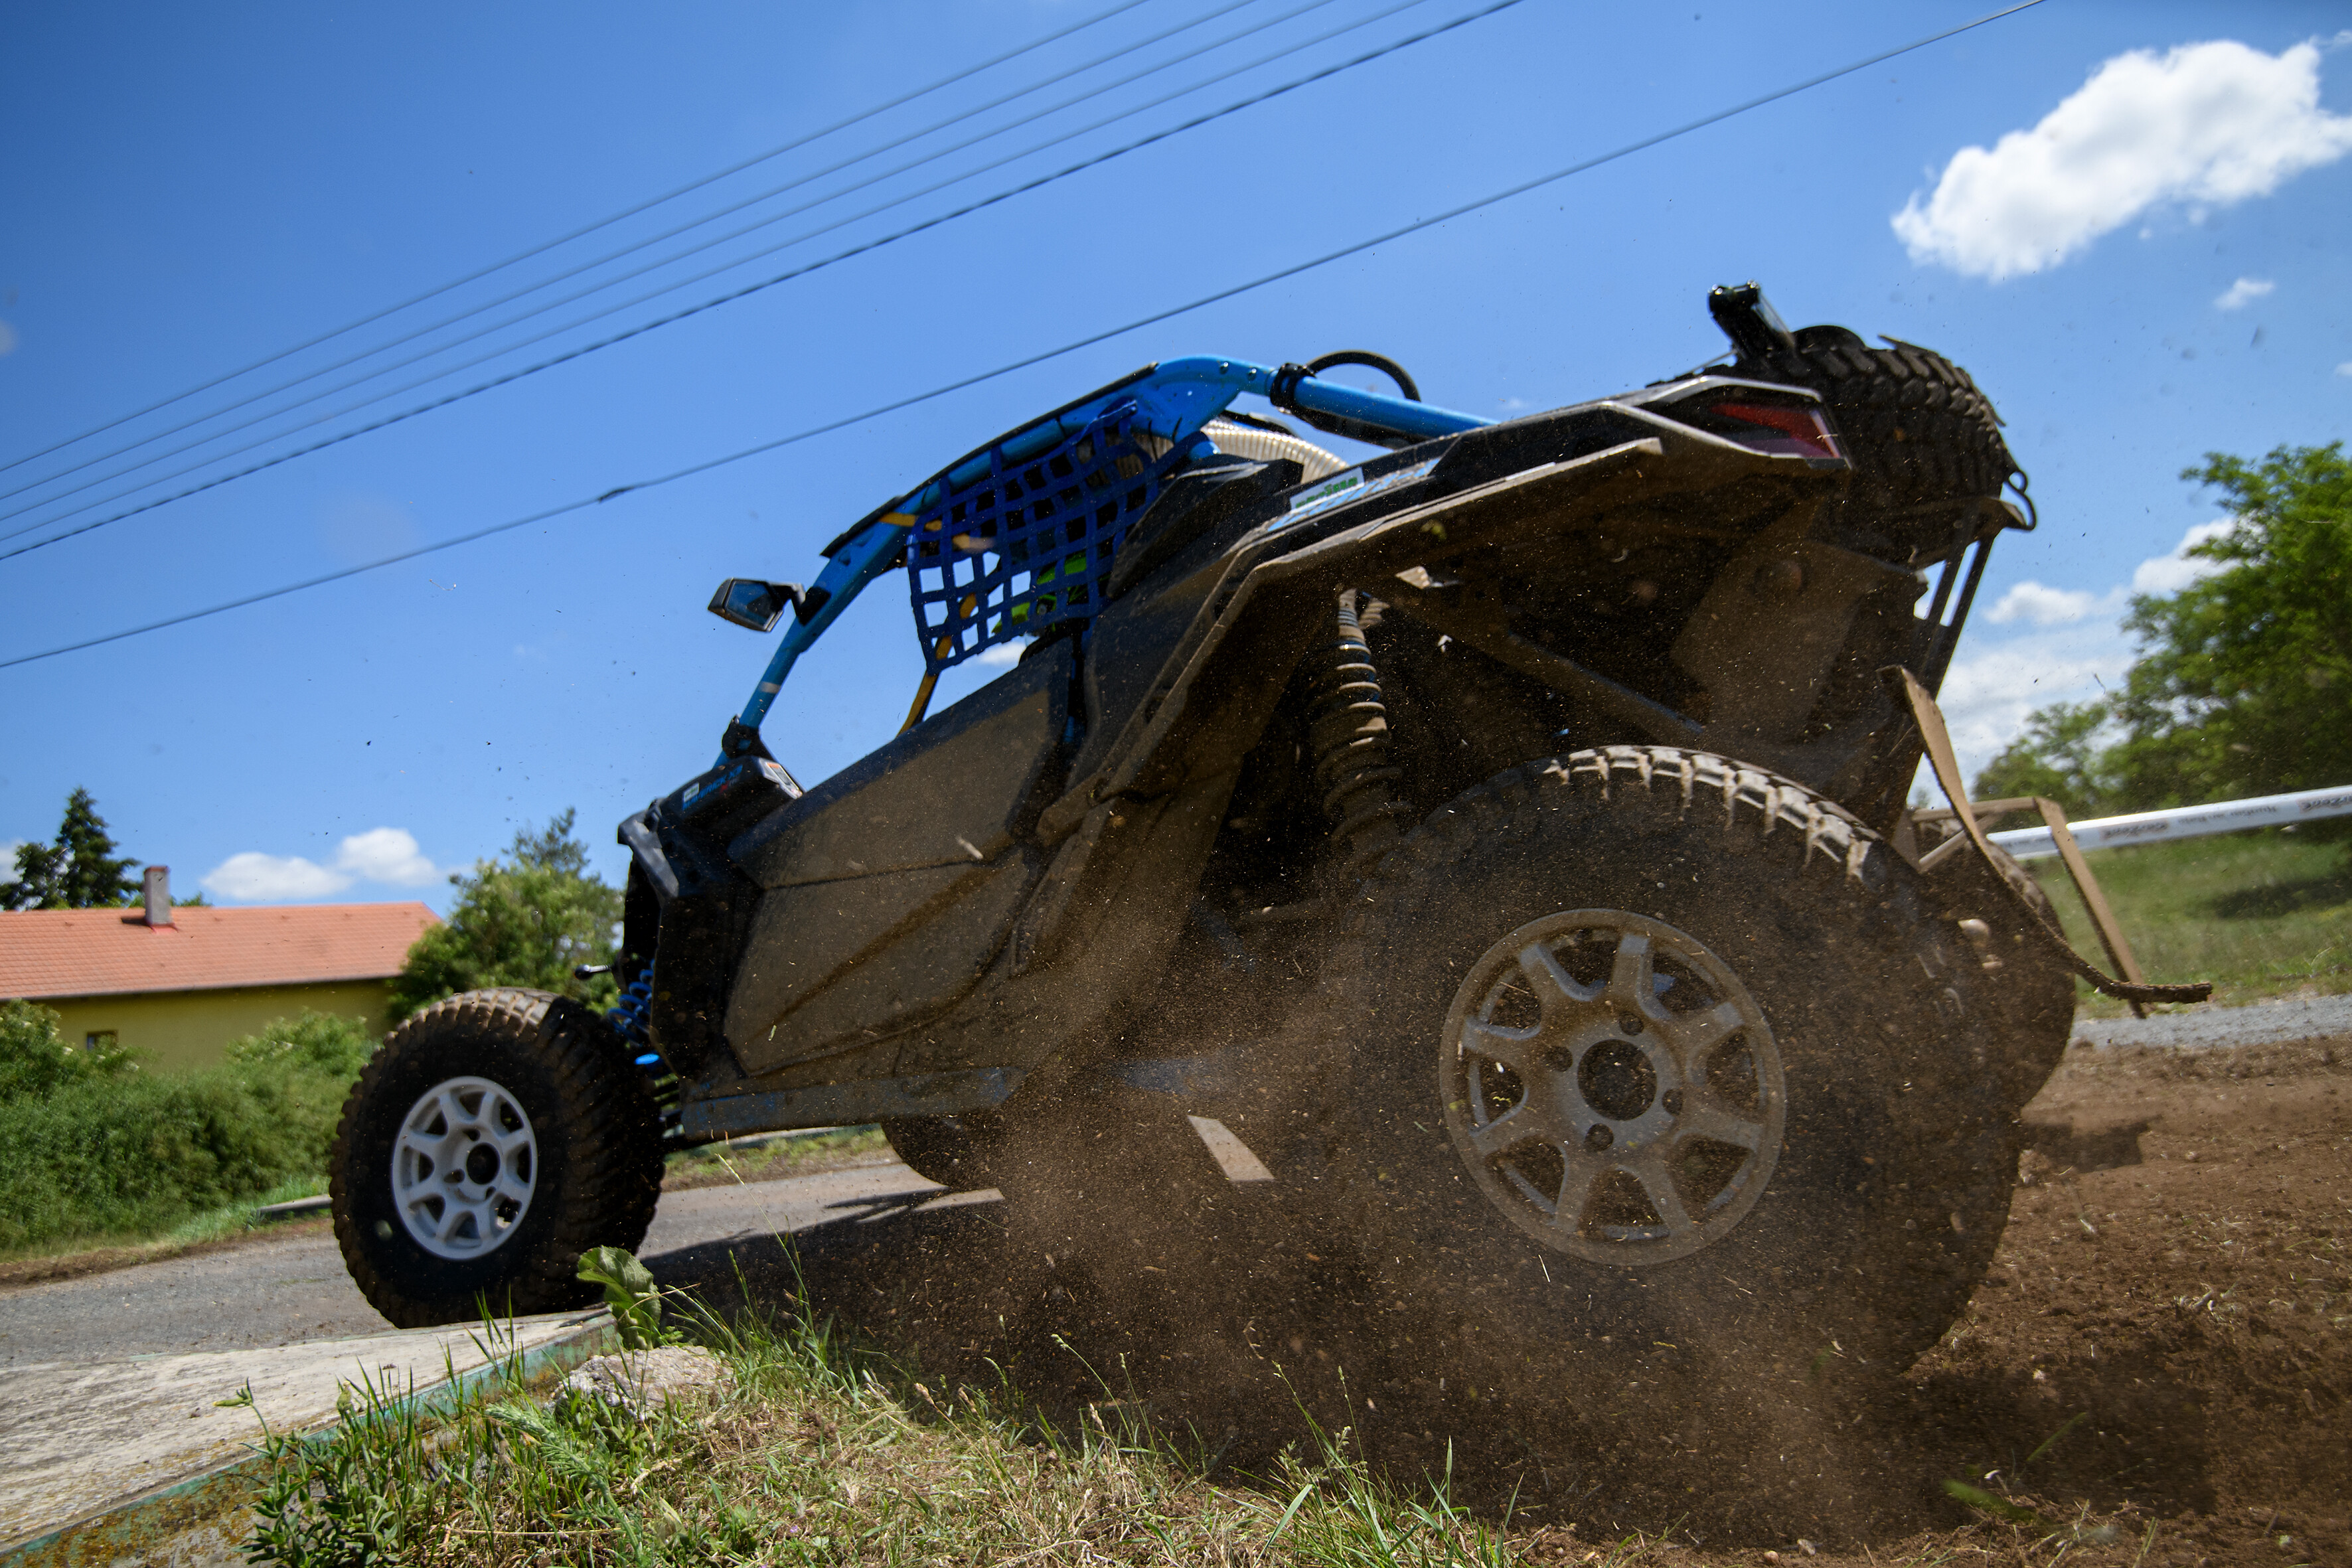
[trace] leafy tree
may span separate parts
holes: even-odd
[[[2060,705],[2033,713],[2024,734],[1987,768],[1975,785],[1979,796],[2040,793],[2063,801],[2072,814],[2134,811],[2352,783],[2352,465],[2338,441],[2320,447],[2279,447],[2256,463],[2217,452],[2181,477],[2222,491],[2236,526],[2189,552],[2219,565],[2217,572],[2174,594],[2136,595],[2124,623],[2140,645],[2121,692],[2106,703]],[[2097,743],[2104,722],[2119,731],[2111,744]]]
[[[2081,704],[2059,703],[2031,714],[2024,732],[1981,771],[1970,792],[1977,801],[2039,795],[2057,801],[2073,819],[2105,815],[2115,798],[2115,783],[2099,735],[2112,716],[2105,701]]]
[[[2339,442],[2320,447],[2279,447],[2255,465],[2219,453],[2182,476],[2222,490],[2238,526],[2193,550],[2224,569],[2173,595],[2136,597],[2125,624],[2144,645],[2116,706],[2126,734],[2114,757],[2124,793],[2145,808],[2352,783],[2352,466]]]
[[[10,909],[77,909],[121,906],[140,891],[140,880],[127,874],[137,859],[115,855],[115,846],[88,789],[78,787],[70,794],[57,837],[52,845],[24,844],[16,852],[16,879],[0,886],[0,907]]]
[[[446,920],[417,939],[390,989],[389,1020],[395,1023],[436,1000],[463,991],[495,986],[520,986],[561,993],[601,1006],[612,1005],[617,991],[609,975],[581,982],[572,973],[578,965],[609,963],[614,950],[614,928],[621,914],[622,894],[587,870],[587,848],[573,837],[574,811],[567,809],[538,832],[524,826],[503,859],[478,863],[472,873],[451,877],[461,896]]]

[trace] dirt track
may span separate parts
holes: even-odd
[[[2206,1053],[2077,1051],[2028,1114],[2037,1133],[1996,1266],[1952,1336],[1911,1373],[1905,1424],[1929,1450],[2005,1469],[2017,1485],[2070,1510],[2078,1502],[2173,1521],[2148,1561],[2352,1562],[2346,1514],[2352,1506],[2352,1079],[2331,1047],[2305,1046]],[[2089,1415],[2021,1474],[2018,1462],[2078,1411]]]
[[[1674,1531],[1679,1563],[1832,1562],[1878,1564],[1949,1552],[2132,1564],[2352,1563],[2352,1425],[2345,1412],[2352,1388],[2352,1059],[2310,1043],[2201,1051],[2075,1050],[2028,1113],[2030,1148],[2005,1244],[1961,1322],[1890,1392],[1800,1394],[1740,1454],[1738,1474],[1678,1419],[1603,1453],[1579,1435],[1444,1394],[1405,1334],[1279,1215],[1271,1186],[1235,1187],[1233,1203],[1172,1271],[1081,1266],[1046,1256],[1000,1204],[869,1217],[803,1235],[804,1274],[820,1304],[918,1357],[927,1373],[1013,1389],[1066,1419],[1113,1391],[1171,1429],[1192,1432],[1221,1468],[1268,1468],[1279,1445],[1304,1437],[1303,1410],[1405,1478],[1453,1466],[1459,1493],[1494,1508],[1513,1496],[1530,1559],[1572,1561],[1628,1529]],[[2019,1523],[1984,1523],[1943,1490],[1957,1479],[2107,1541]],[[732,1263],[716,1250],[657,1262],[666,1278],[733,1293]],[[758,1295],[790,1287],[773,1251],[743,1257]]]

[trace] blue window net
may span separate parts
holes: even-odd
[[[937,673],[996,645],[1032,636],[1057,622],[1091,616],[1101,608],[1103,586],[1124,533],[1153,501],[1185,449],[1149,437],[1140,425],[1136,403],[1115,405],[1076,433],[1032,453],[1013,454],[1037,437],[1035,426],[1003,439],[987,449],[983,472],[968,461],[942,479],[934,502],[918,512],[908,541],[908,566],[911,602],[928,671]]]

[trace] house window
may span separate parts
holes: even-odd
[[[112,1030],[89,1032],[85,1037],[85,1047],[92,1052],[114,1050],[119,1047],[118,1031]]]

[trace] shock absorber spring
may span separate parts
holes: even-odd
[[[635,981],[623,990],[616,1005],[607,1010],[606,1017],[625,1039],[642,1050],[649,1049],[649,1018],[652,995],[652,970],[649,964]]]
[[[1403,772],[1390,762],[1391,736],[1385,703],[1360,618],[1358,592],[1345,589],[1338,597],[1333,637],[1318,653],[1309,689],[1308,732],[1321,810],[1332,824],[1332,839],[1341,877],[1353,878],[1400,840],[1398,819],[1411,811],[1391,787]]]
[[[663,1137],[667,1140],[677,1137],[680,1120],[678,1081],[663,1057],[650,1044],[650,1006],[653,994],[653,967],[648,963],[621,994],[617,1005],[607,1010],[605,1016],[635,1050],[634,1062],[651,1086],[658,1110]]]

